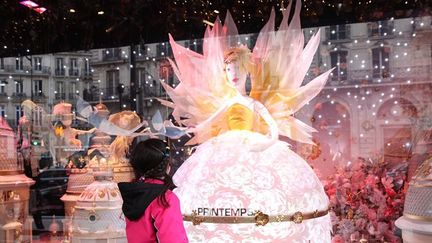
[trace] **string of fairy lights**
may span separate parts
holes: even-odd
[[[410,48],[408,43],[411,38],[416,38],[416,31],[420,31],[430,29],[430,20],[419,18],[409,20],[412,27],[404,30],[391,27],[395,21],[392,17],[388,22],[379,22],[376,27],[376,32],[381,38],[378,40],[372,36],[372,38],[354,39],[349,42],[344,41],[341,50],[340,40],[336,39],[333,43],[331,36],[336,34],[335,30],[330,30],[330,37],[326,44],[327,48],[321,51],[323,56],[328,56],[331,52],[336,53],[340,52],[344,47],[351,50],[349,57],[345,63],[337,62],[333,64],[339,67],[344,66],[344,68],[337,68],[338,72],[337,75],[344,76],[348,65],[360,67],[360,70],[369,68],[366,63],[368,56],[365,56],[364,53],[358,53],[354,50],[358,48],[363,48],[367,46],[377,49],[381,48],[379,55],[383,56],[383,51],[388,52],[387,48],[398,50],[386,54],[385,58],[382,58],[381,63],[375,65],[371,68],[378,70],[384,70],[388,71],[391,58],[395,63],[399,59],[408,61]],[[144,57],[146,61],[151,61],[156,62],[156,57],[149,56],[141,52],[133,51],[133,54],[140,58]],[[243,38],[239,37],[239,43],[244,42],[251,44],[247,35]],[[144,83],[152,88],[153,83],[148,81],[153,79],[152,75],[148,75],[148,80]],[[121,51],[122,59],[128,60],[129,56],[127,52]],[[363,77],[359,77],[367,80],[371,78],[370,73],[366,73]],[[147,45],[146,52],[150,53],[154,45]],[[403,70],[399,70],[407,73],[411,72],[411,67],[407,67]],[[166,48],[165,51],[161,51],[157,56],[164,57],[166,54]],[[396,73],[385,74],[390,78],[394,78]],[[327,61],[322,64],[323,68],[328,68]],[[379,78],[375,81],[380,84],[383,80]],[[413,81],[407,78],[406,83],[409,84]],[[345,59],[348,57],[348,53],[345,49]],[[192,44],[196,45],[199,40],[195,40]],[[104,54],[109,54],[110,50],[106,50]],[[312,34],[314,30],[309,30],[308,33]],[[116,70],[121,70],[117,65]],[[130,64],[128,68],[134,68]],[[14,79],[10,75],[8,79]],[[161,43],[162,46],[169,44]],[[396,38],[398,41],[391,41]],[[66,65],[62,68],[67,69]],[[78,77],[76,81],[80,81]],[[308,77],[311,72],[308,72]],[[382,75],[381,71],[378,73]],[[314,73],[312,69],[312,75]]]
[[[427,89],[430,84],[429,78],[430,62],[432,55],[432,47],[427,37],[431,29],[431,21],[430,17],[400,20],[391,19],[387,22],[370,23],[376,25],[377,36],[372,37],[365,35],[361,38],[354,38],[346,42],[339,40],[326,40],[322,46],[325,50],[321,50],[321,56],[331,56],[332,53],[345,55],[344,63],[338,62],[331,65],[337,67],[329,84],[320,95],[320,102],[332,105],[339,105],[350,108],[351,113],[360,113],[368,120],[358,134],[353,137],[354,141],[371,137],[371,120],[375,121],[380,120],[385,125],[389,125],[396,121],[415,118],[417,114],[412,110],[415,106],[403,96],[408,86],[415,84]],[[340,134],[334,132],[334,127],[337,127],[347,119],[353,119],[347,114],[348,110],[343,109],[337,116],[327,116],[324,109],[311,118],[311,122],[317,124],[324,122],[328,128],[327,135],[337,139]],[[409,141],[404,141],[401,149],[409,150],[413,144]],[[342,81],[337,79],[338,75],[344,76],[345,72],[349,72]],[[382,111],[385,105],[390,107],[387,114]],[[313,67],[310,76],[317,76],[318,72],[314,72]],[[389,147],[394,145],[389,142],[385,145]],[[418,53],[429,53],[419,57]],[[327,61],[321,67],[328,67]],[[310,110],[303,113],[305,117]],[[336,33],[330,31],[329,36]],[[374,49],[381,51],[374,53]],[[341,65],[345,68],[340,69]]]
[[[220,0],[216,1],[198,0],[152,1],[135,1],[131,0],[113,1],[76,1],[56,0],[12,1],[2,0],[0,3],[5,7],[0,9],[1,16],[8,20],[0,23],[0,46],[7,47],[0,50],[0,56],[7,56],[26,55],[25,50],[31,48],[33,53],[48,53],[58,51],[64,51],[126,45],[130,41],[142,41],[146,43],[159,42],[167,39],[167,32],[171,33],[179,39],[192,39],[201,37],[203,32],[203,20],[213,22],[218,14],[224,15],[226,10],[230,10],[235,18],[241,33],[256,33],[267,19],[272,8],[277,9],[277,20],[281,19],[280,10],[285,8],[289,1],[285,0],[261,0],[257,1],[239,0]],[[430,15],[432,11],[428,0],[325,0],[317,1],[307,0],[302,2],[302,23],[304,27],[319,26],[345,23],[383,20],[391,17],[398,18]],[[31,2],[39,6],[27,8],[19,2]],[[36,10],[42,7],[44,11]]]

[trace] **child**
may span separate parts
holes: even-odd
[[[129,183],[118,183],[123,200],[123,212],[126,217],[126,229],[127,239],[129,243],[159,242],[164,243],[189,242],[183,224],[182,216],[178,197],[171,191],[175,186],[169,173],[170,169],[169,160],[169,149],[164,141],[157,139],[151,139],[137,143],[131,153],[130,162],[135,172],[137,181]]]

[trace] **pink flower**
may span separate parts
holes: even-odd
[[[339,222],[339,218],[335,213],[334,211],[330,211],[329,213],[331,221],[333,226],[338,224]]]
[[[351,183],[347,182],[342,185],[344,188],[351,188],[351,186],[352,188]]]
[[[355,225],[357,228],[358,229],[365,229],[367,224],[367,220],[364,218],[360,218],[355,221]]]
[[[358,231],[353,233],[350,235],[350,241],[353,242],[359,239],[360,235],[360,234]]]
[[[343,240],[342,236],[338,235],[335,235],[332,239],[332,243],[345,243],[344,238]]]
[[[385,218],[386,217],[390,217],[394,215],[395,211],[393,208],[387,208],[384,213]]]
[[[333,174],[326,184],[325,191],[329,195],[331,206],[334,210],[331,215],[332,223],[335,236],[331,242],[341,243],[357,241],[361,238],[364,238],[379,242],[397,243],[402,241],[394,233],[395,228],[394,222],[402,213],[406,190],[404,187],[407,179],[403,176],[407,171],[402,171],[388,174],[383,160],[360,159],[351,167],[344,167],[338,168],[337,173]],[[353,210],[354,219],[349,219],[351,214],[348,214],[349,210]]]
[[[371,187],[375,186],[376,182],[376,176],[371,174],[372,175],[368,175],[365,180],[365,184],[368,186],[372,186]]]
[[[393,188],[393,178],[390,177],[386,178],[382,177],[384,178],[381,178],[381,182],[386,189],[389,188]]]
[[[367,216],[370,221],[375,221],[377,217],[376,213],[373,209],[369,209],[367,213]]]
[[[386,224],[388,223],[380,222],[379,222],[377,226],[377,233],[380,235],[385,235],[385,234],[389,229],[388,225]]]
[[[384,196],[381,191],[377,188],[375,188],[373,189],[373,193],[369,198],[373,205],[381,205],[386,204],[386,201]]]
[[[329,195],[330,196],[335,194],[336,192],[336,188],[334,187],[330,187],[332,188],[327,188],[326,191],[327,195]]]
[[[363,163],[359,162],[358,163],[354,163],[353,170],[354,171],[360,171],[362,169],[363,165]]]
[[[383,205],[380,205],[376,211],[377,213],[377,218],[379,219],[383,219],[385,215],[386,210],[388,210],[388,208],[386,204],[381,204]]]
[[[356,231],[356,229],[352,221],[348,219],[342,219],[339,224],[338,227],[339,232],[341,233],[344,239],[349,239],[350,235]]]
[[[329,196],[330,204],[333,205],[337,205],[337,200],[336,196],[332,195],[333,196]]]
[[[360,214],[359,216],[363,217],[366,216],[369,210],[368,206],[362,203],[363,204],[360,204],[358,211],[359,215]]]
[[[375,227],[371,224],[370,223],[367,230],[370,235],[375,235],[376,231],[375,233]]]
[[[385,191],[386,189],[386,194],[390,197],[394,197],[396,194],[396,192],[391,188],[386,188]]]

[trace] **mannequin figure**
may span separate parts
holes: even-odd
[[[90,141],[90,145],[89,147],[88,154],[91,158],[94,153],[96,155],[101,154],[103,158],[108,158],[110,153],[109,149],[112,139],[109,135],[98,129],[97,129],[94,134]],[[108,109],[104,104],[100,103],[95,106],[96,111],[96,115],[97,115],[105,119],[108,119],[109,113],[110,113]]]
[[[170,38],[170,42],[176,62],[171,61],[172,66],[181,83],[174,88],[163,84],[173,103],[164,100],[164,104],[174,109],[172,114],[178,123],[189,127],[194,136],[187,144],[199,144],[194,152],[180,167],[174,175],[174,181],[178,188],[174,190],[181,202],[185,227],[191,242],[319,242],[330,243],[331,222],[328,213],[329,202],[322,185],[310,166],[285,143],[279,139],[279,134],[300,142],[313,144],[311,133],[314,129],[296,119],[293,114],[319,93],[325,84],[331,70],[327,71],[305,85],[301,85],[319,42],[319,33],[311,38],[308,44],[304,47],[304,38],[300,26],[300,1],[296,1],[295,12],[288,26],[289,10],[283,11],[284,17],[278,31],[274,31],[274,11],[258,37],[252,53],[244,46],[229,48],[229,40],[237,34],[234,22],[228,13],[223,27],[218,20],[205,33],[202,55],[186,49]],[[245,86],[248,73],[251,77],[251,92],[247,94]]]
[[[27,118],[26,116],[23,116],[19,119],[17,135],[18,141],[17,145],[18,157],[19,155],[18,160],[19,166],[23,166],[25,174],[29,177],[31,178],[32,176],[31,159],[31,137],[30,122]]]
[[[246,86],[247,72],[250,64],[249,61],[250,51],[244,46],[232,48],[225,52],[225,57],[224,61],[225,65],[224,71],[226,80],[229,86],[233,88],[235,95],[223,106],[210,117],[194,128],[190,129],[191,132],[204,129],[214,123],[222,124],[216,131],[213,127],[212,136],[215,136],[229,130],[246,130],[258,132],[265,134],[269,133],[270,137],[266,140],[259,142],[258,141],[250,148],[253,150],[261,150],[266,148],[278,140],[278,131],[276,123],[267,110],[259,101],[253,99],[246,94]]]

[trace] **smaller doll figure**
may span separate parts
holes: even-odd
[[[22,116],[19,120],[18,125],[17,137],[18,165],[19,168],[24,167],[24,172],[27,176],[31,178],[32,177],[31,158],[31,131],[30,122],[27,118],[26,116]]]
[[[92,133],[96,130],[94,128],[88,131],[76,129],[71,127],[74,116],[72,112],[72,105],[68,103],[60,103],[54,106],[51,118],[52,128],[53,130],[50,134],[50,141],[54,141],[54,148],[54,156],[58,164],[60,162],[65,165],[67,158],[75,152],[81,150],[82,146],[81,141],[76,137],[79,135]]]
[[[125,163],[127,160],[126,156],[129,150],[129,147],[134,138],[130,136],[117,136],[115,140],[111,143],[110,147],[111,155],[111,159],[110,163],[114,164],[121,163]],[[129,111],[122,111],[114,114],[109,117],[109,122],[113,124],[122,129],[130,130],[140,125],[141,120],[139,116],[135,112]]]
[[[97,128],[97,129],[90,140],[90,146],[89,144],[88,155],[93,158],[92,154],[97,155],[98,155],[98,157],[108,158],[110,153],[109,147],[113,139],[109,135]],[[104,104],[100,103],[94,107],[95,109],[95,114],[100,117],[107,120],[110,113],[108,109]]]

